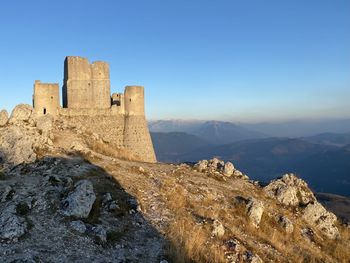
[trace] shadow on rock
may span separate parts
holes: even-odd
[[[68,158],[46,157],[31,163],[18,165],[4,171],[0,169],[0,254],[1,262],[159,262],[167,259],[168,243],[165,239],[139,212],[137,200],[129,194],[103,169],[89,162],[80,156],[75,155]]]

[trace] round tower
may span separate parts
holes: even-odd
[[[144,105],[144,88],[141,86],[126,86],[124,95],[125,113],[124,138],[123,145],[132,152],[138,155],[139,159],[146,162],[156,162],[156,158],[150,134],[148,128],[147,122],[145,118]]]
[[[125,114],[131,116],[135,115],[138,116],[143,116],[145,115],[144,106],[144,87],[140,86],[126,86],[125,89],[124,101],[125,105]]]

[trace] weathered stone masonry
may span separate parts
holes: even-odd
[[[63,118],[75,124],[83,126],[89,131],[98,134],[103,140],[119,147],[124,147],[139,157],[142,161],[151,162],[156,162],[153,146],[145,117],[144,106],[144,88],[141,86],[126,86],[124,93],[118,93],[110,94],[110,88],[109,65],[104,62],[93,62],[91,65],[87,59],[80,57],[66,57],[64,64],[64,77],[62,90],[63,100],[63,107],[61,108],[59,102],[59,93],[58,84],[42,83],[36,80],[34,86],[33,105],[35,110],[38,115],[50,114],[57,118]]]

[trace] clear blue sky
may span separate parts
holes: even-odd
[[[148,119],[184,118],[189,119],[216,119],[240,121],[255,121],[315,118],[350,118],[350,0],[330,0],[241,1],[229,0],[145,0],[105,1],[72,0],[48,1],[8,0],[0,3],[0,107],[10,110],[20,102],[31,103],[32,87],[35,79],[62,84],[64,56],[75,55],[87,57],[91,60],[104,60],[110,62],[112,91],[122,91],[125,85],[136,84],[145,86]]]

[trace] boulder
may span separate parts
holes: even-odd
[[[253,226],[254,226],[257,228],[258,228],[261,221],[262,215],[264,211],[264,206],[262,202],[261,201],[254,198],[249,198],[247,201],[246,207],[247,211],[247,214]]]
[[[307,206],[303,211],[302,218],[308,223],[324,234],[326,236],[331,239],[334,239],[339,237],[339,233],[338,228],[333,224],[336,222],[337,218],[333,213],[327,211],[320,203],[316,202],[315,203],[311,203],[307,205]]]
[[[204,172],[203,171],[207,170],[208,166],[208,161],[206,160],[202,160],[200,161],[194,165],[194,168],[200,172]]]
[[[231,176],[234,172],[235,170],[234,165],[230,162],[226,162],[224,166],[224,168],[223,172],[225,176]]]
[[[16,207],[12,205],[4,209],[0,212],[0,239],[6,240],[17,241],[18,238],[25,234],[25,233],[27,229],[27,224],[25,220],[23,218],[16,215]]]
[[[12,123],[16,123],[22,121],[29,121],[30,118],[33,112],[33,108],[29,105],[25,104],[19,104],[13,109],[9,122]]]
[[[294,230],[294,226],[291,220],[290,221],[287,217],[283,216],[279,216],[278,218],[278,222],[285,231],[285,232],[289,234],[293,232]]]
[[[313,193],[308,187],[306,182],[292,174],[285,174],[282,178],[275,180],[271,181],[270,184],[263,188],[267,195],[276,199],[281,203],[285,205],[294,207],[302,205],[307,205],[308,203],[316,201],[316,199]]]
[[[225,232],[225,229],[221,222],[218,220],[214,220],[213,224],[213,228],[212,232],[213,236],[220,237],[224,236]]]
[[[1,110],[0,113],[0,127],[5,126],[7,124],[8,120],[8,112],[5,110]]]
[[[94,203],[96,199],[96,196],[94,192],[92,183],[87,180],[81,180],[76,183],[74,187],[75,187],[74,191],[69,194],[67,198],[63,202],[63,214],[67,216],[72,216],[78,218],[86,218],[88,217]]]

